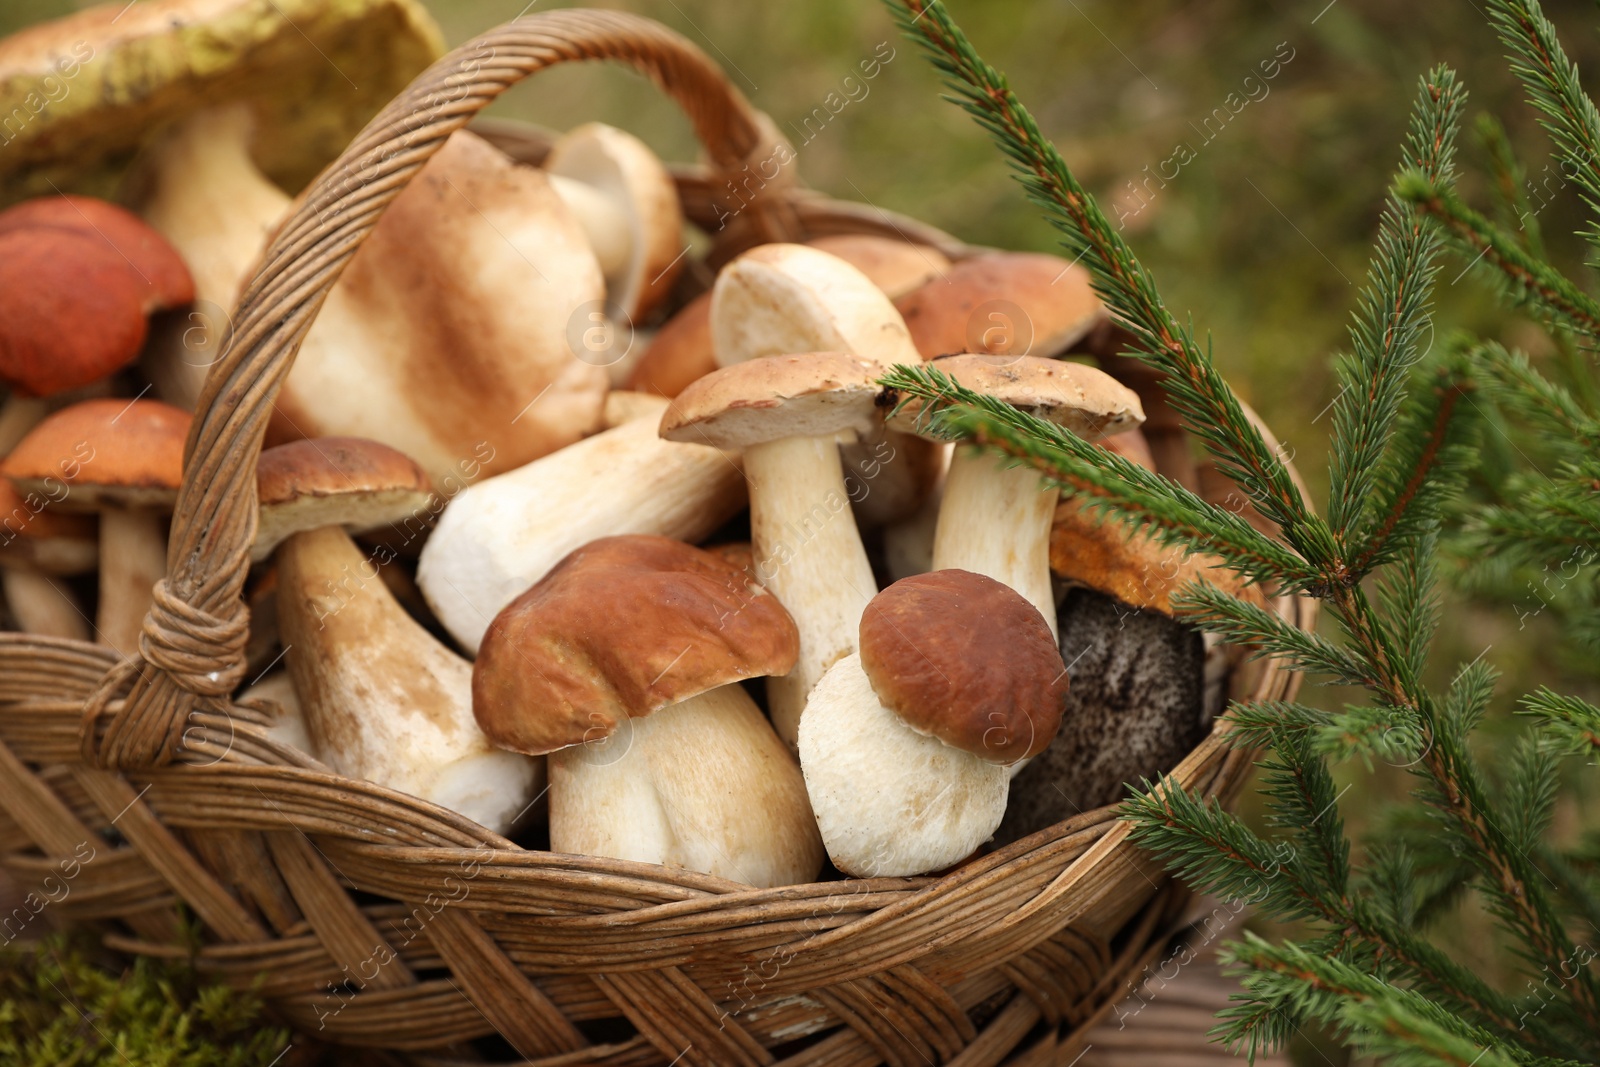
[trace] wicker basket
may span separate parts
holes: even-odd
[[[188,443],[186,477],[171,534],[168,579],[158,587],[137,658],[120,662],[99,645],[0,635],[0,864],[59,920],[105,923],[111,945],[134,954],[195,957],[203,971],[242,987],[254,983],[280,1018],[322,1041],[405,1052],[417,1062],[480,1062],[483,1046],[466,1043],[498,1033],[522,1059],[536,1064],[873,1065],[1070,1064],[1087,1029],[1169,934],[1183,895],[1107,808],[1087,813],[936,877],[836,881],[766,890],[654,865],[527,851],[448,811],[363,781],[347,779],[264,736],[260,711],[231,702],[243,676],[247,619],[241,596],[256,519],[254,465],[273,396],[323,298],[385,207],[448,136],[511,84],[556,62],[617,59],[650,76],[685,109],[708,153],[706,169],[679,171],[688,213],[707,227],[729,210],[717,195],[779,152],[782,138],[694,46],[656,24],[620,13],[564,11],[521,18],[445,56],[384,110],[298,201],[243,295],[233,347],[209,378]],[[755,242],[839,232],[884,232],[966,255],[961,243],[918,223],[806,193],[787,167],[738,210],[715,250],[722,259]],[[1189,787],[1227,799],[1241,786],[1252,758],[1213,732],[1173,773]],[[1234,698],[1286,698],[1296,679],[1273,663],[1236,667],[1229,688]],[[1159,382],[1135,363],[1107,360],[1160,413]],[[1273,606],[1296,626],[1311,626],[1311,603],[1281,596]],[[537,155],[539,138],[485,127],[502,145]],[[1151,428],[1181,446],[1181,425],[1153,418]]]

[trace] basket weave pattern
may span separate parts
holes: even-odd
[[[102,646],[0,634],[0,863],[24,888],[37,886],[56,920],[105,923],[113,947],[158,957],[195,954],[201,969],[241,987],[254,983],[282,1019],[324,1041],[413,1052],[421,1062],[461,1061],[460,1043],[498,1032],[526,1061],[542,1064],[686,1065],[1069,1064],[1079,1040],[1160,944],[1183,901],[1158,864],[1132,847],[1110,808],[1089,812],[938,877],[838,881],[765,890],[655,865],[527,851],[446,810],[329,769],[265,737],[263,712],[230,700],[243,678],[247,619],[241,598],[256,521],[254,467],[274,395],[323,299],[380,214],[448,136],[514,82],[558,62],[616,59],[649,76],[684,108],[707,151],[709,168],[679,175],[688,215],[703,224],[730,215],[717,192],[786,149],[774,127],[686,40],[649,21],[617,13],[565,11],[520,18],[447,55],[395,100],[300,198],[245,289],[228,355],[211,373],[194,422],[164,580],[135,657],[120,663]],[[757,242],[843,232],[884,232],[963,253],[958,241],[913,221],[829,200],[801,189],[790,166],[763,185],[718,237],[717,259]],[[1173,773],[1191,788],[1230,799],[1251,761],[1214,732]],[[1284,698],[1295,679],[1270,662],[1234,671],[1235,698]],[[1309,603],[1281,597],[1273,605],[1296,625],[1311,625]],[[181,906],[202,926],[202,947],[193,948]]]

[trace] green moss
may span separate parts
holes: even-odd
[[[290,1047],[288,1031],[260,1024],[260,1000],[202,980],[187,964],[163,964],[142,958],[120,973],[93,963],[84,952],[58,937],[42,943],[0,950],[0,1064],[87,1067],[269,1067]]]

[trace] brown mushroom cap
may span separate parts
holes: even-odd
[[[1097,442],[1104,448],[1152,472],[1156,472],[1157,468],[1150,446],[1140,429],[1135,428],[1110,435]]]
[[[738,680],[788,672],[797,659],[799,639],[795,624],[781,604],[733,563],[681,542],[648,534],[602,538],[577,549],[494,618],[479,648],[472,679],[474,715],[494,745],[529,754],[541,754],[609,736],[621,723]]]
[[[917,348],[925,360],[957,352],[1056,357],[1085,336],[1106,316],[1085,269],[1057,256],[1034,253],[1003,252],[979,255],[960,261],[942,275],[895,301]]]
[[[275,546],[295,532],[338,524],[352,533],[362,533],[381,526],[410,521],[425,524],[433,515],[433,490],[426,473],[409,456],[378,442],[356,437],[325,437],[298,441],[263,450],[256,467],[260,517],[252,558],[258,561],[267,557]]]
[[[917,731],[995,763],[1009,764],[1041,752],[1057,734],[1068,688],[1068,675],[1055,639],[1042,614],[1021,595],[993,579],[964,570],[946,569],[905,578],[884,589],[869,604],[860,623],[860,660],[879,701]]]
[[[880,236],[859,234],[843,234],[818,237],[805,242],[810,246],[829,253],[855,266],[892,300],[897,300],[951,270],[950,259],[936,249]]]
[[[172,508],[182,481],[183,451],[192,416],[160,401],[107,398],[85,401],[52,414],[32,430],[0,464],[0,473],[11,479],[22,492],[48,492],[53,482],[67,485],[69,491],[50,506],[66,511],[93,510],[106,503],[131,507]]]
[[[133,361],[144,344],[148,313],[192,301],[195,287],[183,262],[161,236],[127,211],[103,202],[81,197],[54,197],[26,202],[0,214],[0,377],[22,395],[48,396],[95,382]]]
[[[669,440],[735,449],[791,437],[818,437],[847,431],[868,432],[877,418],[880,387],[875,383],[885,368],[873,361],[837,353],[811,353],[762,357],[724,367],[698,380],[683,391],[662,417],[660,435]]]
[[[969,354],[941,357],[929,364],[962,386],[990,396],[1066,428],[1077,435],[1091,440],[1137,427],[1144,419],[1139,396],[1104,372],[1084,364],[1033,357]],[[927,428],[919,424],[920,402],[913,399],[902,406],[890,423],[895,429],[916,433]]]
[[[707,292],[700,295],[672,316],[653,337],[626,381],[626,389],[655,394],[670,398],[678,395],[690,384],[716,368],[710,323],[711,293]]]

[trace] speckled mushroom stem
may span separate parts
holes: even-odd
[[[1058,631],[1050,571],[1049,542],[1058,491],[1045,485],[1035,470],[1007,466],[1005,460],[971,446],[957,446],[946,481],[933,548],[933,569],[958,568],[991,577],[1017,591],[1040,611],[1054,636]]]
[[[152,588],[166,573],[166,532],[164,519],[154,511],[106,505],[101,512],[101,542],[99,598],[96,622],[99,642],[126,656],[136,653],[144,619],[152,605]]]
[[[775,595],[793,617],[800,634],[799,660],[789,675],[768,678],[769,710],[776,733],[792,750],[797,746],[799,723],[810,690],[832,664],[855,650],[861,615],[878,590],[849,504],[836,442],[832,436],[788,438],[748,447],[744,454],[751,501],[751,525],[757,577]]]

